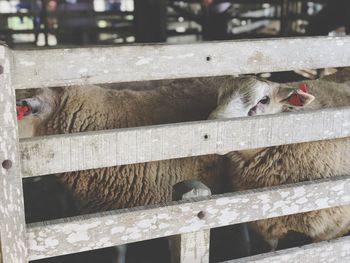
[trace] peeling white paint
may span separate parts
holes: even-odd
[[[57,239],[50,237],[46,239],[45,240],[45,246],[48,247],[53,247],[58,245],[59,241]]]
[[[79,75],[80,74],[83,74],[88,72],[88,69],[86,68],[82,68],[78,70]]]
[[[20,60],[19,63],[24,66],[29,67],[30,66],[34,66],[35,64],[36,63],[32,61],[28,61]]]
[[[157,221],[154,219],[146,219],[144,220],[143,220],[137,223],[137,226],[141,228],[148,228]]]
[[[163,223],[159,224],[158,228],[161,229],[165,229],[169,228],[170,225],[168,224]]]
[[[180,207],[182,213],[183,211],[183,213],[188,212],[192,210],[188,207]]]
[[[302,197],[306,195],[305,189],[303,188],[297,188],[294,192],[293,198],[294,197],[295,198]]]
[[[189,58],[194,57],[194,54],[192,53],[188,53],[186,54],[179,55],[176,57],[182,59],[185,58]]]
[[[329,198],[319,198],[314,202],[320,207],[326,207],[328,206]]]
[[[229,204],[231,201],[229,198],[220,198],[222,199],[218,199],[216,202],[216,205],[220,206]]]
[[[113,227],[111,230],[111,234],[123,233],[125,231],[125,227],[123,226],[119,226],[117,227]]]
[[[309,200],[305,197],[303,197],[295,201],[296,204],[304,204],[308,202]]]
[[[172,56],[162,56],[161,58],[170,60],[175,58]]]
[[[163,214],[165,213],[161,214],[158,214],[157,217],[159,219],[170,219],[170,218],[169,214]]]
[[[141,58],[134,64],[137,66],[147,65],[148,64],[153,61],[153,58]]]

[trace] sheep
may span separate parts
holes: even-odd
[[[339,83],[348,83],[350,80],[350,67],[345,67],[347,68],[338,69],[335,73],[328,75],[322,77],[323,80]]]
[[[25,136],[35,136],[81,132],[159,124],[206,119],[215,106],[217,93],[216,85],[221,79],[202,79],[175,81],[169,81],[162,87],[145,90],[113,89],[114,86],[103,87],[93,85],[75,86],[56,89],[46,89],[32,97],[18,100],[17,105],[28,105],[30,109],[22,121],[25,125],[19,127],[21,135],[24,129],[31,129]],[[87,213],[152,204],[171,200],[171,193],[172,185],[187,179],[197,179],[210,186],[213,192],[220,192],[223,184],[223,158],[217,155],[205,156],[119,166],[64,173],[57,176],[72,192],[82,213]]]
[[[229,174],[232,190],[243,190],[263,187],[267,187],[310,180],[346,175],[350,175],[350,138],[302,143],[227,153],[227,157],[230,163]],[[312,95],[296,88],[297,84],[282,85],[253,77],[241,77],[236,79],[227,79],[219,89],[218,106],[210,115],[209,119],[241,117],[268,114],[289,111],[295,111],[345,106],[350,105],[350,87],[345,84],[338,84],[322,80],[310,81],[306,82]],[[257,230],[265,239],[274,251],[277,247],[278,241],[290,231],[302,233],[310,237],[314,241],[328,240],[342,236],[350,230],[350,205],[279,217],[252,222],[253,229]]]
[[[35,136],[140,126],[146,125],[206,119],[211,111],[210,119],[276,113],[285,111],[347,105],[350,100],[348,90],[334,87],[322,94],[322,87],[334,86],[333,83],[323,81],[309,82],[310,90],[318,94],[315,101],[310,94],[302,94],[303,107],[293,107],[271,100],[267,104],[275,107],[252,107],[248,109],[243,103],[253,99],[256,94],[244,93],[242,97],[242,103],[229,97],[240,87],[253,88],[257,82],[262,91],[267,92],[282,90],[279,94],[286,98],[296,91],[277,84],[251,78],[237,78],[226,77],[217,79],[178,81],[167,83],[166,87],[137,91],[126,89],[116,90],[109,86],[105,88],[91,85],[70,87],[55,90],[47,89],[31,98],[18,101],[19,106],[26,102],[30,107],[30,111],[24,119],[34,125],[31,136]],[[208,185],[216,193],[222,192],[226,187],[226,167],[225,158],[215,155],[206,156],[120,166],[66,173],[56,176],[69,187],[80,204],[81,212],[92,212],[158,203],[171,200],[171,186],[180,181],[188,179],[197,179]],[[240,181],[240,164],[250,162],[255,159],[262,150],[233,152],[229,154],[231,174],[237,174],[231,178],[235,190],[245,189],[313,179],[308,177],[298,178],[306,173],[294,171],[293,175],[295,180],[286,177],[284,181]],[[264,230],[260,225],[269,226],[277,221],[281,223],[281,218],[257,221],[253,223],[273,246],[277,245],[276,241],[291,229],[286,226],[275,228],[281,232],[269,234],[273,229]],[[320,173],[318,178],[347,174],[346,170],[328,174]],[[319,235],[309,231],[297,229],[297,231],[312,235],[316,241]],[[337,211],[345,218],[343,208],[332,208],[324,211]],[[219,106],[215,109],[217,95],[216,86],[221,86],[218,98]],[[273,149],[292,149],[292,145],[272,148]],[[229,105],[236,107],[236,111],[227,111]],[[246,174],[256,174],[253,166]],[[310,215],[319,211],[299,215],[299,218]],[[332,94],[341,94],[340,97],[328,96]],[[297,219],[298,215],[288,217]],[[318,90],[313,86],[321,86]]]

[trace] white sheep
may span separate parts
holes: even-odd
[[[19,101],[28,103],[31,110],[26,118],[34,125],[33,135],[45,135],[127,127],[205,119],[214,108],[217,95],[216,87],[221,85],[217,109],[211,114],[210,118],[238,117],[282,112],[286,111],[348,105],[350,101],[349,87],[324,81],[308,82],[311,93],[316,95],[315,101],[311,95],[298,91],[302,108],[288,105],[287,99],[296,92],[286,86],[249,77],[237,78],[226,77],[220,79],[177,81],[167,83],[167,87],[142,91],[103,89],[97,86],[70,87],[54,91],[47,89],[32,98]],[[205,156],[121,166],[66,173],[57,176],[70,187],[76,199],[80,201],[82,212],[91,212],[157,203],[171,200],[171,186],[180,181],[194,179],[204,182],[216,193],[221,192],[225,189],[226,171],[223,158],[216,155]],[[326,142],[317,142],[230,153],[234,189],[245,189],[347,174],[350,170],[342,164],[349,148],[349,140],[343,139]],[[329,239],[343,234],[347,228],[344,218],[349,218],[348,206],[259,221],[254,224],[270,243],[273,248],[277,245],[276,241],[290,230],[305,233],[317,240]],[[300,162],[298,166],[293,165],[298,161],[294,155],[292,159],[287,153],[300,150],[304,154],[304,144],[310,149],[308,163]],[[278,157],[281,161],[272,163],[270,170],[260,172],[259,168],[267,164],[259,162]],[[331,157],[319,158],[314,161],[314,154],[319,152],[319,147],[329,149]],[[301,224],[300,220],[314,217],[322,221],[320,225],[313,223]],[[320,163],[327,163],[330,169],[320,169]],[[313,164],[313,173],[305,173]],[[287,170],[291,160],[294,170]],[[339,222],[343,224],[337,229],[333,226]],[[296,222],[286,224],[284,220],[291,220]],[[283,155],[276,155],[279,150],[283,151]],[[340,145],[337,149],[327,146]],[[333,215],[329,219],[325,216]]]
[[[208,78],[199,80],[167,81],[164,86],[146,90],[114,89],[90,85],[69,87],[60,89],[45,89],[40,93],[30,98],[18,100],[18,105],[28,105],[29,109],[24,118],[20,123],[20,134],[24,134],[23,130],[31,130],[25,136],[33,136],[70,133],[130,127],[206,119],[210,112],[215,108],[217,91],[216,84],[221,80]],[[83,212],[92,212],[129,207],[152,204],[171,200],[172,185],[184,180],[191,179],[199,180],[211,187],[214,193],[221,192],[223,185],[224,171],[223,158],[217,155],[204,156],[118,166],[98,169],[65,173],[57,175],[63,183],[69,187]]]
[[[272,186],[309,180],[346,175],[350,175],[350,138],[294,144],[251,150],[232,152],[227,155],[231,163],[229,172],[233,189],[240,190]],[[278,112],[337,107],[350,105],[350,87],[345,84],[338,84],[322,80],[312,81],[306,81],[310,94],[298,89],[298,83],[285,85],[275,83],[252,77],[243,77],[235,79],[228,79],[221,87],[219,91],[218,106],[211,114],[209,118],[229,118],[278,113]],[[315,241],[332,239],[346,234],[350,229],[350,205],[334,208],[256,221],[252,223],[253,227],[261,233],[274,250],[277,246],[278,240],[291,231],[300,232],[310,237]],[[293,123],[289,125],[298,125]]]

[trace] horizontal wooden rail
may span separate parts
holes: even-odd
[[[166,204],[134,208],[51,221],[27,225],[27,233],[29,257],[32,260],[95,249],[161,237],[185,233],[267,218],[280,216],[350,204],[350,176],[346,177],[320,180],[315,182],[307,182],[264,189],[245,191],[215,196],[202,200],[195,199],[190,202],[173,202]],[[204,217],[197,217],[199,211],[203,211]]]
[[[90,84],[179,78],[212,76],[281,71],[308,68],[340,67],[349,65],[350,57],[350,37],[313,37],[311,38],[296,38],[274,39],[239,41],[214,42],[180,45],[140,45],[116,47],[108,47],[69,49],[57,49],[22,51],[13,51],[13,86],[17,89],[36,88],[71,85],[76,84]]]
[[[249,149],[318,140],[340,138],[350,136],[350,107],[334,109],[326,109],[318,111],[293,113],[221,120],[202,122],[194,122],[134,128],[41,137],[20,140],[20,146],[23,177],[27,177],[71,171],[82,170],[128,164],[218,153],[226,153],[231,151]]]
[[[316,243],[300,247],[282,250],[275,252],[262,254],[260,255],[234,260],[223,262],[221,263],[279,263],[302,262],[315,262],[320,263],[343,262],[350,262],[350,236],[345,237],[329,241]]]

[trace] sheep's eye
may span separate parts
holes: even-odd
[[[268,104],[270,100],[271,99],[267,96],[263,97],[259,102],[259,103],[264,104]]]

